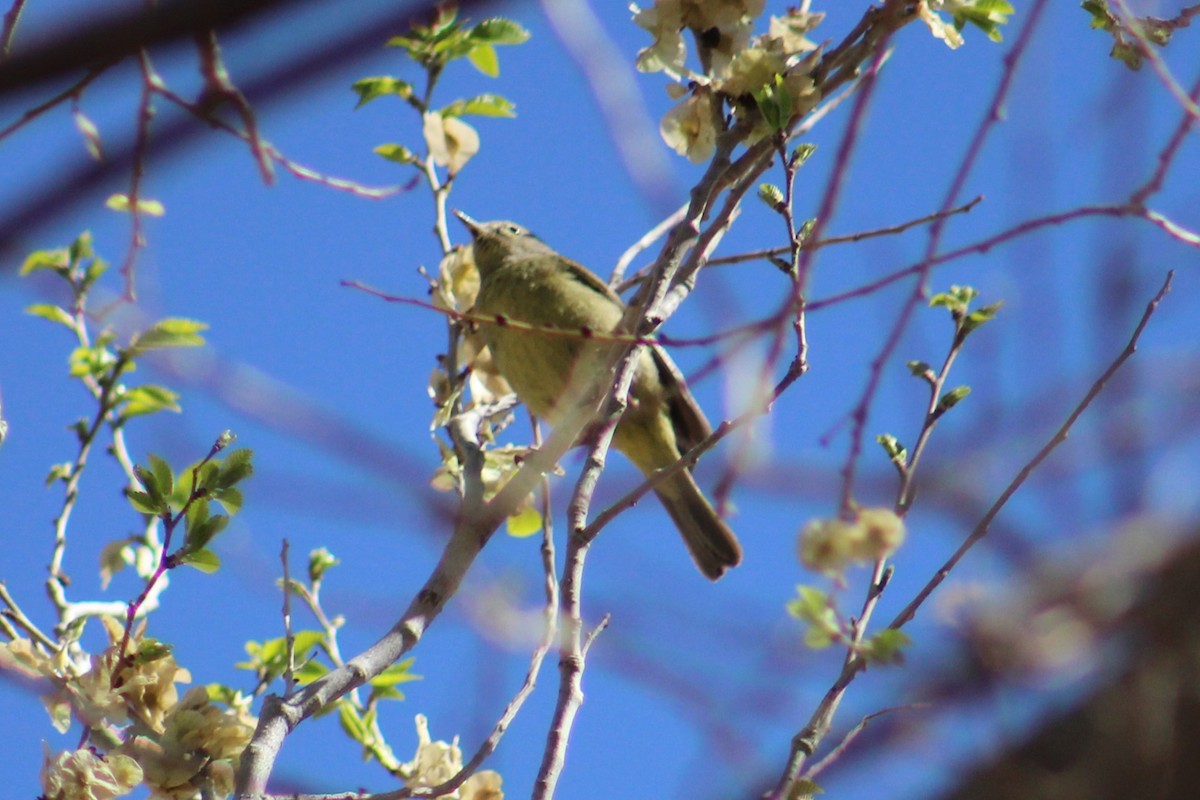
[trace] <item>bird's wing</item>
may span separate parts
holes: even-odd
[[[712,428],[687,386],[682,374],[668,354],[662,347],[655,345],[649,347],[660,382],[665,391],[668,411],[681,453],[690,449],[712,433]],[[583,266],[569,259],[563,258],[563,262],[570,274],[580,283],[612,300],[618,306],[624,309],[624,302],[608,284]]]
[[[649,348],[666,395],[668,412],[671,419],[679,449],[681,454],[691,449],[712,433],[712,428],[687,386],[682,374],[665,350],[660,346],[655,345]]]
[[[589,270],[580,264],[564,257],[562,263],[573,278],[580,283],[612,300],[615,304],[623,308],[624,302],[609,285]]]

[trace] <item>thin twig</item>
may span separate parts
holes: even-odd
[[[2,140],[47,111],[68,100],[79,97],[84,89],[104,73],[113,64],[109,62],[97,66],[87,72],[80,80],[44,102],[24,112],[19,119],[5,128],[0,130],[0,140]]]
[[[26,0],[13,0],[13,4],[3,17],[3,26],[0,30],[0,58],[7,59],[10,55],[12,43]]]
[[[835,245],[855,243],[879,237],[899,234],[920,226],[925,225],[942,217],[970,212],[985,198],[979,194],[969,202],[947,211],[939,211],[911,220],[891,226],[817,240],[806,240],[801,245],[802,249],[815,250]],[[708,266],[720,266],[768,259],[786,254],[790,249],[789,245],[714,258],[708,262]]]
[[[971,548],[985,536],[996,516],[1036,469],[1067,437],[1076,422],[1105,387],[1108,382],[1135,352],[1142,333],[1161,302],[1171,288],[1174,274],[1172,269],[1157,293],[1150,301],[1124,349],[1093,384],[1054,435],[1018,473],[980,520],[964,542],[890,624],[889,628],[898,629],[912,620],[924,602],[945,579]]]
[[[282,614],[285,636],[285,662],[284,677],[285,694],[291,694],[295,686],[295,639],[292,624],[291,602],[292,590],[289,562],[289,543],[286,537],[281,542],[280,558],[283,580],[283,591]]]
[[[988,135],[1002,117],[1001,111],[1012,87],[1017,66],[1024,54],[1046,6],[1045,0],[1039,0],[1031,8],[1011,50],[1004,57],[1005,68],[987,109],[983,120],[977,128],[946,193],[941,209],[944,214],[933,221],[924,258],[916,274],[917,278],[877,356],[871,361],[867,384],[850,416],[851,422],[850,443],[842,471],[842,513],[851,513],[854,505],[854,486],[859,458],[862,452],[869,412],[882,381],[882,375],[920,303],[927,296],[929,277],[942,240],[942,234],[949,219],[944,213],[952,209],[979,158]]]
[[[897,712],[928,708],[930,703],[915,703],[901,706],[888,707],[864,716],[858,724],[854,726],[830,752],[808,769],[801,778],[812,780],[825,769],[837,761],[850,745],[868,726],[870,722],[882,716]]]

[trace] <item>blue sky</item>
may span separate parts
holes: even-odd
[[[326,580],[325,609],[346,616],[342,652],[364,648],[392,623],[435,560],[447,529],[444,499],[427,486],[437,462],[425,385],[446,337],[440,317],[338,286],[346,278],[419,299],[439,258],[428,194],[420,188],[377,202],[280,174],[267,188],[242,143],[206,130],[147,166],[144,194],[164,202],[166,216],[150,220],[138,270],[140,304],[115,318],[119,330],[165,315],[208,321],[206,351],[147,361],[145,376],[183,391],[183,412],[141,420],[128,433],[135,459],[154,451],[181,465],[198,457],[228,427],[257,455],[245,509],[216,545],[225,566],[215,576],[178,570],[150,633],[170,642],[197,682],[248,686],[249,674],[232,669],[245,641],[280,636],[277,553],[286,536],[297,570],[310,548],[328,546],[343,562]],[[1037,563],[1077,565],[1104,550],[1131,519],[1196,520],[1196,368],[1200,254],[1145,222],[1100,218],[1054,227],[938,269],[934,288],[969,282],[1004,311],[970,341],[951,380],[974,391],[937,429],[881,620],[903,607],[1119,351],[1168,269],[1177,269],[1174,290],[1146,331],[1139,354],[944,588],[1004,602]],[[790,739],[835,676],[839,654],[806,651],[800,626],[783,612],[798,582],[823,584],[795,561],[795,533],[808,518],[835,513],[848,440],[844,421],[908,289],[905,285],[812,314],[809,324],[811,370],[755,430],[761,453],[733,493],[746,563],[714,586],[697,575],[658,504],[644,501],[604,532],[589,557],[585,609],[590,623],[611,612],[613,622],[592,648],[580,715],[559,796],[750,797],[778,774]],[[977,241],[1030,218],[1125,198],[1149,173],[1182,112],[1149,68],[1133,74],[1107,57],[1110,42],[1073,3],[1049,3],[961,202],[982,194],[986,201],[948,226],[946,248]],[[600,275],[671,207],[637,194],[580,74],[533,3],[506,3],[470,14],[503,13],[531,29],[529,44],[501,50],[499,80],[455,64],[440,89],[443,100],[495,90],[517,103],[515,120],[475,119],[483,149],[457,179],[450,203],[480,219],[513,218]],[[129,220],[102,205],[129,180],[120,174],[99,191],[82,193],[0,255],[0,390],[10,435],[0,450],[0,576],[31,617],[50,626],[42,583],[62,487],[43,487],[47,468],[74,455],[67,425],[91,409],[81,388],[66,379],[67,334],[20,310],[58,297],[51,281],[15,277],[25,252],[65,244],[87,228],[105,258],[120,264],[129,242]],[[901,224],[936,210],[987,107],[1028,6],[1021,3],[1001,45],[968,30],[966,46],[952,52],[916,23],[900,33],[863,127],[830,235]],[[495,537],[463,592],[413,653],[423,681],[406,685],[408,701],[388,707],[382,724],[399,756],[412,756],[412,714],[426,713],[437,739],[460,735],[468,753],[489,729],[525,673],[530,644],[498,636],[488,611],[506,605],[533,614],[541,603],[537,541]],[[385,141],[421,146],[416,117],[399,102],[378,101],[356,112],[350,83],[367,75],[418,76],[378,31],[380,47],[273,97],[253,98],[264,136],[295,162],[372,186],[405,182],[409,174],[370,152]],[[914,711],[856,761],[822,778],[841,797],[875,797],[883,775],[893,797],[921,797],[1083,685],[1096,666],[1085,664],[973,708]],[[887,430],[910,444],[920,424],[924,391],[902,362],[942,359],[951,329],[943,311],[922,310],[902,338],[871,413],[857,496],[867,506],[893,502],[895,475],[870,439]],[[140,587],[126,574],[101,595],[94,566],[102,545],[137,528],[112,464],[92,459],[66,560],[74,598],[129,599]],[[838,717],[833,740],[872,710],[922,700],[922,680],[956,665],[955,629],[930,609],[913,624],[909,667],[860,675]],[[273,61],[392,7],[363,1],[343,16],[312,3],[221,37],[233,80],[247,80]],[[286,743],[274,775],[289,788],[310,791],[394,788],[326,719],[308,723]],[[67,110],[56,109],[0,144],[0,209],[17,208],[43,181],[88,159]],[[770,266],[753,264],[710,271],[666,331],[684,338],[761,317],[787,286]],[[0,681],[0,715],[23,722],[0,730],[0,780],[16,796],[35,796],[43,737],[55,750],[73,745],[76,734],[56,737],[34,695]],[[819,252],[811,296],[824,298],[914,263],[928,241],[921,229]],[[558,676],[549,658],[537,691],[492,760],[513,797],[527,794],[536,770]],[[127,138],[137,99],[136,72],[126,63],[87,90],[81,105],[108,142]],[[1194,230],[1200,227],[1200,148],[1191,136],[1153,207]],[[815,214],[849,112],[844,104],[807,138],[819,146],[797,184],[797,215]],[[751,199],[722,254],[777,243],[778,221]],[[730,416],[738,362],[693,387],[713,421]],[[619,3],[595,9],[628,64],[647,40]],[[190,46],[152,53],[168,83],[186,96],[199,86]],[[17,41],[51,34],[87,4],[30,5]],[[1196,79],[1195,30],[1182,30],[1163,56],[1185,87]],[[857,4],[839,3],[813,37],[837,42],[857,20]],[[0,99],[0,127],[59,88],[49,85]],[[698,170],[661,146],[674,181],[662,193],[681,203]],[[612,501],[638,480],[629,465],[614,457],[599,496]],[[653,120],[670,107],[661,76],[635,77]],[[569,455],[554,489],[561,552],[562,508],[581,460]],[[697,469],[701,485],[711,487],[737,445],[731,442]],[[855,570],[842,597],[846,610],[859,606],[867,573]],[[682,347],[674,354],[686,372],[703,364],[715,351]],[[160,104],[157,125],[177,119],[177,110]]]

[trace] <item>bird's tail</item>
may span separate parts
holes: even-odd
[[[720,578],[726,570],[740,564],[742,552],[738,539],[704,496],[688,470],[681,470],[656,488],[656,493],[678,529],[696,565],[705,576],[714,581]]]

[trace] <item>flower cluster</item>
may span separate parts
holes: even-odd
[[[415,718],[418,740],[417,750],[413,760],[403,765],[404,774],[409,776],[406,781],[406,788],[424,788],[436,786],[446,782],[463,769],[462,754],[456,737],[450,744],[442,740],[432,741],[429,732],[427,718],[419,714]],[[441,796],[452,800],[503,800],[502,779],[496,771],[483,770],[471,775],[456,791]]]
[[[152,797],[188,800],[204,795],[224,796],[232,792],[236,760],[249,741],[257,721],[248,711],[249,701],[228,709],[213,705],[205,688],[195,686],[180,699],[176,684],[192,680],[187,670],[179,666],[167,647],[144,635],[144,625],[127,636],[121,623],[113,618],[101,618],[111,644],[101,653],[76,662],[59,653],[47,655],[35,648],[28,639],[15,639],[0,648],[0,666],[43,679],[52,687],[43,699],[57,729],[65,732],[76,719],[93,735],[93,741],[108,741],[115,745],[107,754],[88,747],[47,756],[42,771],[42,790],[49,800],[107,800],[127,794],[142,783],[152,789]]]
[[[117,751],[136,759],[144,772],[145,783],[154,791],[154,797],[190,800],[202,794],[202,789],[216,796],[226,796],[233,791],[237,760],[253,734],[256,721],[246,708],[224,709],[212,703],[205,687],[194,687],[174,706],[164,720],[163,730],[156,736],[139,735],[129,739]]]
[[[680,103],[666,113],[659,128],[664,139],[673,149],[697,163],[710,159],[729,108],[737,118],[753,123],[745,141],[753,141],[785,128],[794,119],[810,110],[819,98],[810,75],[820,54],[817,46],[806,37],[824,16],[791,8],[785,15],[771,17],[767,33],[752,37],[754,22],[763,12],[764,0],[657,0],[648,10],[632,7],[635,23],[651,34],[655,41],[639,53],[637,67],[644,72],[663,72],[677,81],[667,89]],[[690,32],[696,44],[699,70],[689,69],[684,31]]]
[[[800,560],[806,568],[829,575],[838,576],[852,563],[870,563],[890,555],[905,541],[904,521],[890,509],[882,508],[860,509],[852,520],[837,518],[812,520],[801,530],[798,547]]]

